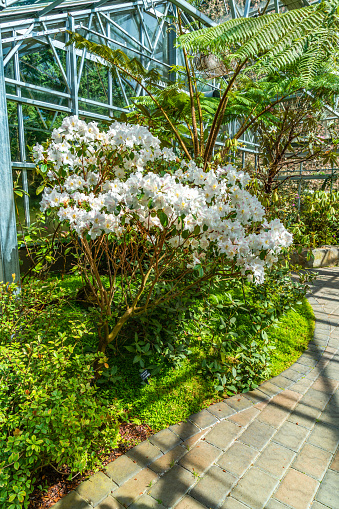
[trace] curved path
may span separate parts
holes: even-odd
[[[308,348],[293,366],[253,391],[227,399],[191,416],[187,422],[175,425],[154,435],[108,465],[105,471],[97,473],[52,507],[55,509],[123,509],[162,509],[166,508],[185,509],[287,509],[339,509],[339,267],[319,270],[310,300],[316,316],[315,335]]]

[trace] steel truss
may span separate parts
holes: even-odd
[[[170,17],[175,16],[178,6],[182,12],[185,25],[209,26],[214,25],[213,21],[183,0],[151,0],[115,1],[110,0],[70,1],[56,0],[47,4],[36,2],[31,5],[22,5],[21,1],[1,0],[0,29],[1,40],[0,49],[0,126],[1,130],[0,149],[0,281],[11,281],[13,273],[19,276],[15,205],[13,195],[12,168],[19,177],[24,193],[20,209],[22,213],[21,221],[29,226],[34,205],[35,192],[31,169],[35,166],[30,162],[27,146],[46,139],[53,128],[58,126],[64,116],[72,114],[101,122],[110,121],[115,113],[128,111],[129,99],[143,92],[118,74],[118,79],[114,79],[105,63],[85,50],[77,50],[74,45],[66,46],[69,39],[68,31],[75,31],[92,41],[106,44],[113,48],[120,48],[130,56],[139,58],[146,68],[156,67],[164,76],[169,77],[170,67],[179,62],[175,42],[175,35],[169,24]]]

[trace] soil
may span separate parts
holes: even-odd
[[[35,489],[30,498],[30,503],[28,509],[47,509],[53,506],[59,500],[77,487],[82,482],[95,472],[89,471],[76,475],[70,480],[68,480],[70,473],[69,469],[65,466],[57,472],[51,465],[43,470],[37,480]],[[103,470],[106,465],[125,453],[137,444],[145,440],[153,434],[153,430],[146,424],[136,425],[127,423],[123,423],[120,427],[120,432],[123,442],[119,447],[111,451],[107,454],[103,454],[101,458],[101,466],[100,470]]]

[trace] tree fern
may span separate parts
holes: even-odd
[[[308,87],[316,73],[317,69],[322,62],[329,60],[335,65],[334,55],[338,55],[338,42],[339,21],[338,14],[339,4],[338,0],[329,0],[321,3],[279,14],[269,14],[253,18],[241,18],[234,20],[230,20],[216,27],[208,28],[189,33],[180,37],[180,43],[186,48],[194,52],[212,52],[225,62],[247,62],[246,72],[254,71],[267,74],[281,70],[285,70],[293,65],[298,67],[299,79],[303,86]]]

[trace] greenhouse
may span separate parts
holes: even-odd
[[[0,509],[339,509],[339,0],[66,0],[0,0],[0,120],[1,126],[0,175]]]

